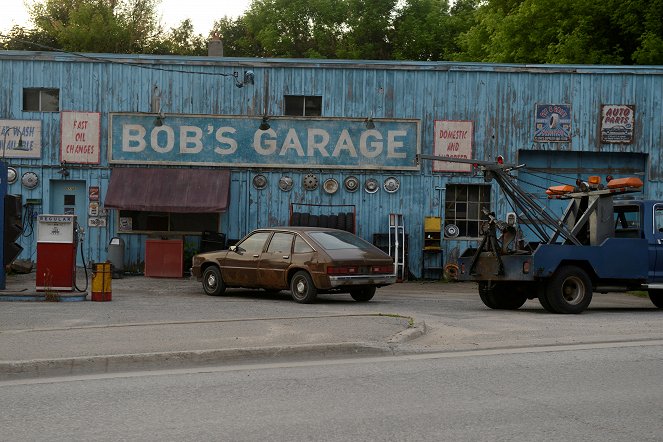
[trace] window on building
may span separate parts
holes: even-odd
[[[446,189],[445,216],[445,225],[454,224],[459,228],[459,237],[468,237],[475,238],[480,236],[480,227],[482,222],[487,219],[481,209],[484,208],[490,210],[491,206],[490,196],[491,194],[491,185],[459,185],[447,184]]]
[[[164,232],[181,234],[186,233],[200,233],[204,231],[217,231],[219,222],[219,213],[175,213],[123,210],[120,210],[119,213],[121,230],[124,232],[130,231],[137,232]]]
[[[23,111],[59,112],[59,89],[31,88],[23,88]]]
[[[284,114],[294,116],[322,116],[322,96],[309,96],[289,95],[285,95],[284,98],[285,107]]]

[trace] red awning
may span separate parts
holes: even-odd
[[[187,213],[202,213],[221,212],[227,209],[229,197],[230,172],[226,170],[211,169],[153,168],[113,168],[104,204],[106,208],[130,210]]]

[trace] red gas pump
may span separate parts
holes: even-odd
[[[76,266],[76,247],[78,242],[75,215],[58,215],[44,214],[38,216],[37,223],[38,231],[37,240],[36,291],[52,290],[67,291],[73,291],[75,286]]]

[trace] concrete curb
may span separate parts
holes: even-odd
[[[185,368],[195,366],[206,366],[242,363],[265,363],[267,358],[272,360],[287,359],[305,360],[323,357],[334,357],[366,355],[393,355],[392,349],[387,346],[383,346],[364,343],[337,343],[335,344],[318,344],[209,350],[110,355],[84,357],[0,362],[0,381],[23,379],[122,372],[144,370]]]
[[[414,325],[398,333],[388,340],[387,343],[391,345],[400,344],[404,343],[422,336],[427,333],[427,327],[424,321],[414,323]]]

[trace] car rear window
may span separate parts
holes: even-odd
[[[317,232],[308,232],[309,236],[313,239],[325,249],[329,250],[348,249],[364,249],[370,247],[370,244],[353,234],[342,231],[323,231]]]

